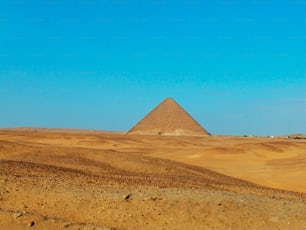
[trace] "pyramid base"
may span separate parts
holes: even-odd
[[[127,134],[143,135],[147,135],[164,136],[207,136],[207,133],[194,132],[189,130],[179,129],[177,129],[172,131],[168,131],[166,132],[162,130],[158,129],[153,129],[155,130],[150,130],[132,131],[128,132]]]

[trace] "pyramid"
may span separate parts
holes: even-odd
[[[128,132],[128,134],[151,135],[188,136],[206,136],[210,134],[198,123],[177,103],[171,98],[167,98],[158,105],[158,106],[149,113],[132,128]]]

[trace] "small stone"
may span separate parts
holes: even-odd
[[[125,200],[129,200],[130,199],[132,194],[129,194],[124,197]]]
[[[65,224],[64,223],[63,228],[67,228],[71,226],[71,223],[69,222]]]
[[[19,218],[19,217],[23,216],[23,213],[21,212],[19,213],[14,214],[15,219]]]
[[[29,224],[30,227],[33,227],[35,224],[34,220],[33,222],[32,220]]]

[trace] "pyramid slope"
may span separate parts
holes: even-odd
[[[209,133],[198,123],[179,105],[171,98],[167,98],[148,114],[131,129],[128,132],[128,134],[153,135],[172,135],[179,136],[177,135],[190,136],[200,136],[209,135]]]

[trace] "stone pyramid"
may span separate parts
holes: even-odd
[[[128,132],[128,134],[151,135],[162,135],[185,136],[205,136],[210,134],[198,123],[178,104],[171,98],[167,98],[162,102],[154,109],[148,114],[131,129]]]

